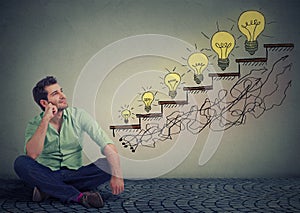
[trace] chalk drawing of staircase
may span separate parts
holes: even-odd
[[[238,64],[237,71],[232,72],[228,72],[210,73],[208,75],[212,80],[210,85],[199,86],[191,87],[183,87],[183,91],[185,91],[185,100],[158,101],[158,105],[160,106],[160,112],[144,114],[135,114],[138,119],[138,124],[114,125],[109,126],[110,130],[112,130],[113,135],[115,138],[115,131],[123,131],[140,130],[142,127],[142,122],[151,119],[159,119],[163,118],[165,108],[175,108],[180,106],[189,104],[189,95],[194,95],[201,92],[206,92],[214,89],[214,82],[217,80],[231,80],[235,78],[241,78],[241,70],[243,66],[262,66],[268,62],[271,54],[276,54],[281,55],[285,53],[293,50],[295,44],[289,43],[281,43],[277,44],[264,44],[263,46],[265,49],[265,57],[257,58],[249,58],[237,59],[234,61]],[[132,152],[136,152],[137,144],[135,147],[131,147]],[[127,145],[124,146],[127,147]]]

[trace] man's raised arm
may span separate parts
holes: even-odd
[[[46,136],[48,125],[50,121],[53,117],[56,112],[57,112],[57,108],[53,105],[51,104],[47,104],[49,105],[45,108],[45,112],[40,124],[36,130],[35,132],[27,143],[26,146],[26,152],[28,156],[34,159],[35,159],[40,155],[43,150],[44,146],[44,141]]]

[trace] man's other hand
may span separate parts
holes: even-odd
[[[112,193],[112,194],[117,195],[118,195],[124,191],[124,182],[123,178],[112,176],[110,181],[110,185]]]

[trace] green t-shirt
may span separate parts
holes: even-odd
[[[108,144],[113,144],[113,142],[107,135],[99,126],[95,120],[85,111],[74,107],[72,108],[69,107],[63,111],[63,120],[61,128],[60,133],[49,123],[44,143],[44,148],[42,152],[36,160],[43,165],[49,167],[52,171],[58,170],[62,167],[66,167],[70,169],[79,169],[82,165],[82,147],[84,132],[88,134],[92,140],[96,142],[100,147],[103,154],[104,147]],[[26,144],[33,135],[38,127],[43,117],[44,113],[43,111],[40,115],[34,117],[28,124],[25,133],[25,153],[26,151]]]

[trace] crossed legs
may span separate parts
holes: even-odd
[[[40,164],[38,162],[27,156],[20,156],[15,160],[14,167],[15,171],[20,178],[27,183],[32,187],[37,187],[43,192],[51,196],[59,199],[63,202],[69,202],[76,199],[81,192],[88,191],[93,189],[109,180],[111,176],[107,170],[103,171],[99,165],[103,165],[108,169],[108,164],[106,159],[100,159],[94,163],[82,167],[77,170],[72,170],[65,168],[61,169],[57,171],[53,171],[47,167]]]

